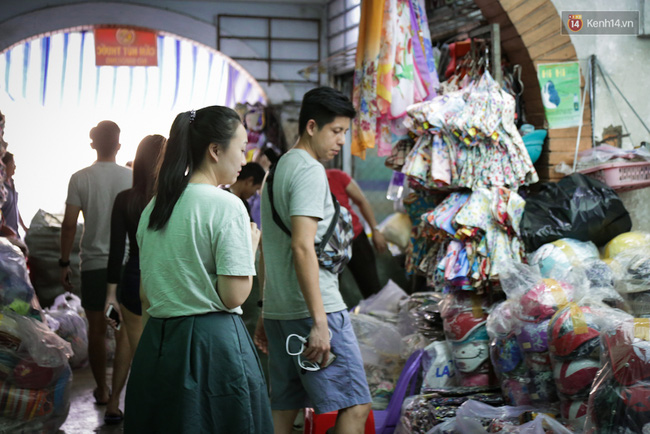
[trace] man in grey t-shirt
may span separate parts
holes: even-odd
[[[312,406],[318,414],[339,410],[334,432],[363,433],[371,402],[360,352],[338,285],[338,276],[319,265],[314,244],[320,242],[334,215],[334,207],[324,167],[318,162],[332,159],[342,148],[351,119],[356,113],[349,99],[333,88],[321,87],[307,92],[303,99],[299,120],[300,138],[296,146],[281,158],[274,170],[273,183],[267,185],[262,194],[263,255],[265,264],[265,285],[260,282],[263,287],[263,312],[257,326],[254,339],[260,350],[268,351],[272,411],[275,434],[290,434],[298,409]],[[273,187],[273,204],[280,218],[292,235],[286,233],[274,222],[268,191]],[[290,350],[295,356],[287,353],[287,338]]]
[[[73,289],[70,280],[71,271],[69,257],[73,246],[79,213],[84,212],[84,229],[81,239],[80,259],[81,277],[81,294],[82,304],[89,323],[88,331],[89,361],[97,387],[94,391],[94,397],[97,404],[104,404],[108,402],[110,393],[106,380],[106,349],[105,345],[106,323],[103,311],[106,297],[107,279],[107,268],[110,239],[110,221],[113,204],[118,193],[131,187],[132,183],[132,171],[116,164],[115,159],[120,146],[119,139],[120,129],[113,121],[102,121],[90,131],[91,146],[97,153],[97,159],[92,165],[73,174],[69,183],[64,218],[61,230],[61,255],[59,261],[61,269],[61,282],[67,290]],[[116,358],[120,357],[117,351],[123,347],[123,333],[117,332]],[[114,373],[114,377],[123,377],[122,382],[126,381],[126,372],[121,375]]]

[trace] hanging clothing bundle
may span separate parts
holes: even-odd
[[[410,106],[407,111],[410,116],[404,122],[416,138],[412,149],[405,159],[402,171],[416,180],[425,188],[433,189],[444,187],[477,189],[495,186],[504,186],[512,188],[534,183],[539,179],[514,122],[515,99],[506,92],[485,72],[480,79],[461,90],[437,97],[432,100]]]
[[[421,222],[413,232],[411,253],[412,257],[407,262],[407,272],[413,273],[417,271],[427,276],[428,286],[447,292],[451,288],[482,291],[497,281],[500,271],[500,265],[505,261],[520,263],[525,255],[519,232],[519,227],[525,204],[525,200],[515,192],[502,187],[480,188],[474,191],[453,192],[435,207],[419,216]]]
[[[439,84],[434,60],[428,23],[425,11],[424,0],[371,0],[362,2],[362,8],[354,79],[353,102],[358,111],[358,115],[352,122],[352,154],[365,159],[365,150],[378,144],[378,156],[389,156],[393,146],[409,132],[403,125],[407,107],[415,103],[431,99],[436,95],[436,89]]]

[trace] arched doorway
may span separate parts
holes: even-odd
[[[9,144],[9,151],[14,153],[18,167],[15,178],[21,196],[20,207],[27,225],[39,207],[55,214],[63,210],[69,175],[93,162],[96,155],[89,146],[88,130],[102,119],[112,119],[120,125],[122,146],[117,159],[121,165],[133,159],[138,142],[149,133],[167,136],[173,117],[180,111],[216,104],[234,107],[236,103],[266,103],[266,92],[243,68],[231,59],[210,47],[172,34],[159,32],[157,37],[158,67],[95,66],[95,47],[91,25],[31,37],[4,50],[0,57],[0,108],[7,118],[5,139]]]

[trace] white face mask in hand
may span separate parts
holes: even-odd
[[[328,359],[325,363],[318,363],[303,359],[301,356],[308,345],[309,336],[303,337],[296,334],[291,334],[287,337],[286,344],[286,350],[289,355],[296,356],[300,367],[306,371],[316,372],[329,366],[335,361],[336,355],[330,351]],[[298,340],[300,343],[299,351],[293,352],[290,349],[290,344],[292,339]],[[332,337],[332,333],[329,329],[330,341]]]

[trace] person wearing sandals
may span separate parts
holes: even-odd
[[[63,221],[61,225],[59,266],[61,282],[65,290],[72,291],[73,286],[71,282],[72,271],[70,258],[73,248],[79,214],[83,211],[84,227],[80,243],[81,301],[88,323],[88,350],[89,362],[96,385],[93,394],[96,405],[106,405],[111,395],[106,376],[106,338],[107,324],[104,317],[104,308],[106,297],[111,208],[118,193],[131,187],[132,173],[130,169],[116,164],[116,156],[120,148],[120,129],[116,123],[104,119],[92,128],[89,135],[92,141],[91,148],[96,151],[97,159],[92,165],[73,174],[69,182]],[[122,339],[121,335],[115,339]]]
[[[108,323],[114,328],[116,334],[126,334],[126,339],[117,339],[121,346],[117,351],[113,362],[112,393],[105,410],[104,421],[108,424],[116,424],[122,421],[123,414],[119,407],[121,392],[126,382],[132,359],[142,332],[140,289],[139,250],[136,238],[136,233],[141,213],[152,197],[155,179],[156,166],[166,140],[162,135],[149,135],[140,142],[133,165],[133,187],[117,194],[114,202],[111,217],[110,245],[108,265],[107,292],[104,313],[111,305],[118,315],[120,327],[118,331],[116,322],[107,318]],[[127,235],[129,242],[128,260],[123,268],[122,266],[126,245]]]
[[[142,212],[136,237],[140,248],[141,296],[145,326],[133,360],[126,391],[124,429],[125,433],[195,433],[199,432],[267,434],[274,432],[267,389],[258,357],[241,317],[241,306],[251,291],[255,252],[259,244],[260,232],[250,220],[241,199],[217,186],[234,183],[244,164],[247,134],[237,113],[226,107],[213,106],[179,114],[173,122],[158,175],[154,198]]]

